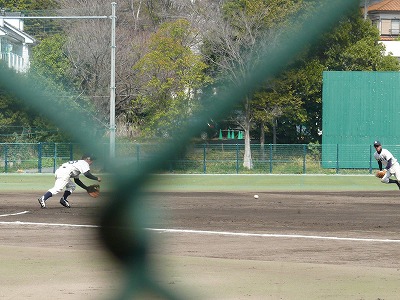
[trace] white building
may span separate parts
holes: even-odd
[[[25,72],[29,67],[30,48],[37,42],[34,38],[24,32],[24,21],[19,17],[24,16],[20,13],[13,13],[1,11],[0,14],[0,59],[5,61],[9,67],[14,69],[18,72]]]

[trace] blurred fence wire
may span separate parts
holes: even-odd
[[[183,151],[193,135],[198,135],[203,125],[210,116],[217,119],[225,114],[235,105],[256,91],[261,84],[280,73],[302,50],[316,42],[319,36],[328,30],[348,11],[358,7],[359,0],[326,0],[317,2],[314,13],[309,19],[300,22],[296,28],[291,28],[286,35],[281,35],[277,45],[283,45],[278,48],[266,49],[264,54],[256,59],[260,62],[252,65],[252,57],[247,64],[256,66],[239,85],[233,86],[220,94],[212,107],[207,107],[207,111],[201,112],[196,116],[196,121],[190,122],[184,129],[178,128],[179,132],[173,142],[160,147],[156,154],[150,160],[146,160],[137,170],[132,165],[118,166],[107,155],[102,158],[114,176],[114,185],[107,205],[101,213],[101,221],[100,234],[105,246],[114,254],[126,271],[126,283],[119,294],[115,295],[116,299],[132,299],[140,297],[145,293],[166,299],[181,299],[180,295],[176,295],[160,285],[149,270],[150,261],[149,255],[151,248],[148,234],[144,229],[151,213],[141,200],[143,196],[142,189],[151,178],[150,174],[159,170],[178,153]],[[0,81],[4,89],[11,93],[54,122],[60,130],[67,132],[72,136],[75,142],[81,145],[85,150],[96,151],[98,146],[93,135],[93,128],[99,125],[88,124],[84,111],[73,110],[62,103],[53,103],[52,92],[44,93],[48,87],[39,80],[18,74],[3,66],[0,72]]]

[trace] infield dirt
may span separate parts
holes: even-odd
[[[154,243],[149,251],[152,263],[149,267],[156,282],[187,299],[397,299],[400,294],[400,191],[369,192],[285,192],[258,192],[259,198],[254,200],[253,193],[162,192],[149,194],[145,201],[153,213],[148,223],[153,230],[146,230]],[[111,299],[120,293],[124,282],[123,270],[99,240],[97,224],[102,202],[107,201],[106,194],[95,200],[82,193],[72,194],[70,210],[58,204],[58,197],[51,198],[46,209],[40,209],[36,194],[3,193],[0,197],[0,263],[2,270],[0,277],[0,299]],[[137,299],[149,299],[149,295],[139,295]]]

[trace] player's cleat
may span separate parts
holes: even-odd
[[[44,200],[43,197],[41,197],[38,199],[39,205],[40,203],[41,208],[46,208],[46,205]]]
[[[60,204],[64,206],[65,207],[70,208],[70,205],[68,201],[62,197],[60,200]]]

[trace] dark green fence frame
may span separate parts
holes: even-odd
[[[372,173],[373,169],[377,167],[373,154],[374,150],[372,146],[348,145],[290,144],[251,144],[252,161],[253,167],[250,171],[243,167],[244,147],[243,143],[224,143],[190,144],[180,153],[176,153],[175,157],[160,164],[159,172],[164,173],[197,174],[326,174],[353,173]],[[0,149],[2,157],[0,172],[5,173],[54,173],[58,166],[67,160],[79,159],[82,154],[81,148],[78,144],[64,143],[7,143],[0,145]],[[154,158],[160,148],[166,147],[166,144],[136,143],[116,143],[116,161],[122,165],[132,164],[136,168]],[[342,159],[342,153],[351,151],[359,154],[351,161]],[[108,154],[109,144],[103,144],[98,147],[101,151],[97,155],[101,157]],[[95,164],[95,168],[99,170],[108,170],[100,158]],[[400,146],[389,146],[395,156],[400,150]],[[323,151],[329,151],[329,158],[335,157],[335,159],[324,160]]]
[[[4,173],[54,173],[58,166],[63,162],[78,158],[74,155],[74,151],[79,151],[77,145],[69,143],[0,143],[0,148],[2,159],[0,162],[0,170]]]

